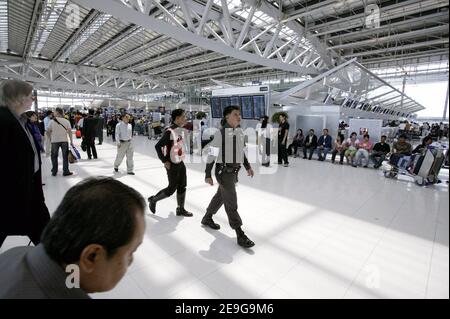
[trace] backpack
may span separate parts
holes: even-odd
[[[185,152],[183,139],[181,136],[177,136],[176,132],[173,129],[169,128],[166,130],[170,131],[172,138],[172,146],[170,150],[170,154],[168,154],[168,146],[164,146],[162,151],[164,156],[170,155],[170,159],[174,164],[178,164],[185,160]]]

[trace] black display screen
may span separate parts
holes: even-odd
[[[256,119],[260,119],[261,117],[266,115],[265,108],[265,96],[263,95],[256,95],[258,96],[253,96],[253,100],[254,118]]]
[[[220,98],[218,97],[212,97],[211,100],[211,112],[212,118],[222,118],[222,111],[221,107]]]
[[[252,119],[254,118],[253,111],[253,101],[251,96],[241,96],[241,115],[243,119]]]

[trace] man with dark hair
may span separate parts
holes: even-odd
[[[103,139],[103,132],[104,124],[105,122],[100,110],[95,113],[96,116],[94,117],[97,119],[96,136],[97,136],[99,141],[98,144],[98,145],[102,145]]]
[[[235,230],[237,235],[237,244],[245,248],[252,248],[255,244],[245,234],[241,228],[242,221],[237,210],[237,196],[235,186],[238,180],[238,175],[242,162],[247,172],[248,176],[254,177],[254,173],[244,153],[245,141],[244,133],[240,126],[241,116],[239,106],[229,106],[224,109],[221,129],[217,131],[212,142],[209,145],[209,154],[207,162],[205,182],[213,186],[213,180],[211,176],[211,172],[216,160],[215,174],[219,187],[216,194],[213,197],[201,222],[205,226],[217,230],[221,227],[213,221],[212,216],[217,213],[221,206],[225,204],[225,208],[231,228]]]
[[[156,203],[161,200],[172,196],[175,191],[177,192],[177,202],[178,206],[176,210],[176,215],[179,216],[192,217],[193,215],[184,208],[185,202],[187,181],[186,168],[184,163],[185,151],[185,146],[184,141],[185,131],[183,127],[186,123],[186,115],[184,110],[180,109],[176,109],[171,113],[172,124],[165,132],[162,137],[155,146],[156,151],[166,170],[168,177],[169,185],[164,189],[160,191],[155,195],[148,198],[150,211],[154,214],[156,213]]]
[[[46,116],[44,119],[44,124],[45,136],[44,134],[45,140],[45,150],[46,156],[50,156],[51,152],[51,137],[49,132],[48,131],[48,127],[50,122],[53,118],[53,111],[49,110],[46,112]]]
[[[113,289],[125,274],[133,259],[133,254],[142,242],[145,230],[145,201],[137,191],[114,179],[106,177],[86,179],[73,187],[67,192],[44,231],[41,244],[35,247],[19,247],[11,249],[0,255],[0,299],[11,298],[89,298],[88,293],[103,292]]]
[[[309,155],[308,159],[311,160],[312,158],[312,156],[317,147],[317,137],[314,133],[314,130],[310,128],[308,136],[305,138],[303,148],[303,159],[306,159],[307,157],[307,150],[309,150]]]
[[[280,114],[279,119],[280,119],[278,135],[278,164],[283,164],[284,167],[288,167],[289,165],[287,147],[289,128],[290,127],[285,114]]]
[[[319,137],[318,142],[318,160],[321,161],[325,161],[328,153],[332,148],[332,139],[330,135],[327,133],[329,132],[327,128],[323,129],[323,135]],[[322,154],[323,151],[323,156]]]
[[[384,135],[381,136],[381,141],[375,144],[372,150],[372,155],[371,153],[370,158],[374,163],[374,168],[377,169],[381,166],[386,157],[386,156],[390,151],[390,146],[386,142],[387,137]]]
[[[71,145],[73,144],[72,129],[69,121],[63,117],[65,112],[60,108],[56,108],[55,112],[55,116],[49,125],[48,130],[50,134],[52,146],[51,150],[52,172],[52,176],[56,176],[58,169],[58,159],[59,147],[62,151],[63,163],[63,176],[69,176],[74,174],[69,171],[69,165],[68,156],[70,151],[69,148],[68,137]]]
[[[134,153],[134,147],[132,141],[132,127],[129,121],[130,115],[126,114],[122,116],[122,120],[117,124],[116,129],[117,155],[114,164],[114,171],[118,173],[118,169],[122,162],[126,154],[127,159],[126,161],[127,169],[127,174],[132,175],[136,175],[133,171],[134,167],[134,163],[133,159]]]
[[[97,153],[95,145],[95,138],[97,134],[98,120],[99,119],[94,117],[94,111],[93,109],[89,109],[88,114],[89,114],[83,121],[83,128],[82,133],[83,143],[85,143],[87,149],[88,159],[92,159],[92,155],[96,160],[97,158]]]

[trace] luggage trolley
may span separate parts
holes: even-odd
[[[391,156],[389,160],[389,168],[383,167],[383,173],[386,178],[390,178],[397,179],[399,175],[407,176],[413,179],[416,184],[422,186],[424,185],[435,184],[439,182],[438,176],[445,159],[447,153],[447,149],[437,148],[430,149],[427,149],[424,154],[417,154],[410,156]]]

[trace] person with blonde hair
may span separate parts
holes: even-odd
[[[28,119],[24,113],[30,109],[34,99],[32,86],[28,83],[18,80],[8,80],[2,87],[1,92],[3,103],[0,107],[0,147],[4,152],[0,158],[0,167],[2,167],[2,177],[0,181],[2,207],[0,211],[0,247],[8,235],[28,236],[35,245],[39,244],[41,235],[50,218],[49,212],[45,202],[44,194],[42,188],[41,163],[39,144],[33,136],[26,124]]]

